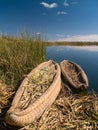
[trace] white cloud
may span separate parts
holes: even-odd
[[[49,4],[45,2],[41,2],[40,4],[41,4],[46,8],[54,8],[58,6],[57,3],[53,3]]]
[[[41,33],[40,32],[36,32],[36,35],[40,35]]]
[[[65,35],[61,34],[56,34],[57,37],[65,37]]]
[[[65,38],[61,38],[57,40],[60,41],[83,41],[86,42],[84,41],[88,42],[92,42],[97,41],[98,43],[98,34],[92,34],[90,35],[82,35],[70,36]]]
[[[64,1],[64,6],[69,6],[69,2],[68,4],[67,0]]]
[[[64,15],[68,13],[63,11],[59,11],[58,10],[57,15]]]

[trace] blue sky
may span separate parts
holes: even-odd
[[[17,35],[21,33],[24,29],[29,31],[31,33],[35,33],[39,34],[39,33],[48,40],[53,41],[98,41],[98,0],[0,0],[0,34],[5,33],[3,34],[13,35]]]

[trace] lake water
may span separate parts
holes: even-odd
[[[50,46],[48,47],[47,48],[47,60],[52,59],[59,63],[60,62],[65,59],[75,62],[81,66],[84,70],[88,77],[89,81],[89,89],[93,89],[94,90],[98,93],[98,46]]]

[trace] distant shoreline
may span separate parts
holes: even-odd
[[[69,45],[74,46],[92,46],[93,45],[98,46],[98,42],[46,42],[46,45],[49,46],[65,46]]]

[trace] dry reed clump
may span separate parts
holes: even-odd
[[[5,106],[6,108],[6,106],[9,102],[9,100],[14,93],[11,88],[12,87],[8,87],[6,84],[2,83],[2,81],[0,81],[0,115],[2,112],[2,110]]]
[[[5,126],[6,127],[4,120],[6,111],[9,107],[11,103],[11,100],[13,96],[14,92],[11,86],[7,86],[6,84],[1,81],[0,82],[0,130],[6,130]]]
[[[63,94],[59,95],[59,96],[52,106],[45,111],[40,119],[34,122],[34,123],[24,127],[19,130],[97,130],[98,128],[98,95],[93,92],[88,94],[84,96],[74,95],[70,93],[69,94],[64,92]]]

